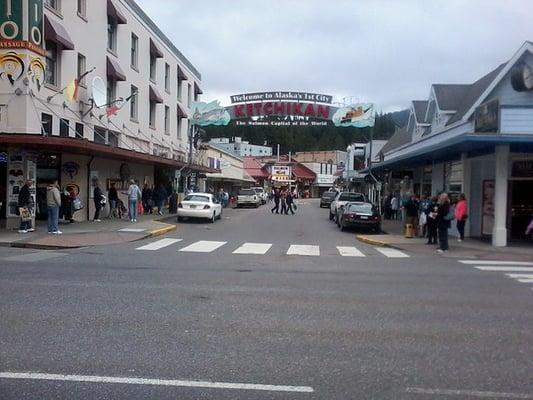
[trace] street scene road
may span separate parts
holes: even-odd
[[[164,236],[121,244],[68,250],[40,250],[0,248],[0,342],[0,399],[11,399],[424,399],[533,398],[532,281],[526,276],[533,271],[533,263],[444,257],[375,246],[357,241],[354,232],[342,232],[328,218],[329,209],[320,209],[318,200],[301,199],[295,215],[273,215],[268,206],[246,209],[224,209],[220,222],[180,222],[176,230]]]

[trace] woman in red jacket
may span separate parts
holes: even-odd
[[[457,227],[460,237],[457,242],[462,242],[464,239],[464,234],[465,226],[468,215],[467,205],[466,198],[464,194],[460,194],[458,201],[455,208],[455,215]]]

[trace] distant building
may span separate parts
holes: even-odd
[[[343,167],[346,159],[346,152],[338,150],[327,150],[325,151],[315,151],[297,152],[292,156],[293,160],[303,163],[314,163],[333,164],[340,167]]]
[[[233,154],[239,157],[245,157],[249,156],[253,157],[272,156],[272,148],[268,146],[264,145],[259,145],[251,144],[247,141],[243,141],[241,137],[236,137],[231,139],[229,138],[214,138],[209,141],[209,144],[212,146],[217,147],[225,151]]]

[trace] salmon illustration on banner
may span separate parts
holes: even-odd
[[[359,103],[339,108],[332,117],[332,121],[336,127],[354,127],[358,128],[371,127],[375,126],[375,116],[374,105],[371,103]]]
[[[209,103],[201,102],[193,102],[191,108],[193,111],[192,124],[201,126],[216,125],[227,125],[231,119],[230,115],[226,109],[222,106],[220,104],[218,100],[216,100]]]

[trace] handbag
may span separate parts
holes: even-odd
[[[101,195],[100,204],[102,205],[106,205],[107,201],[106,197],[103,195]]]
[[[81,210],[83,207],[81,201],[77,196],[73,201],[73,209],[76,211]]]
[[[19,210],[22,222],[27,222],[32,220],[32,215],[30,211],[27,207],[20,207]]]

